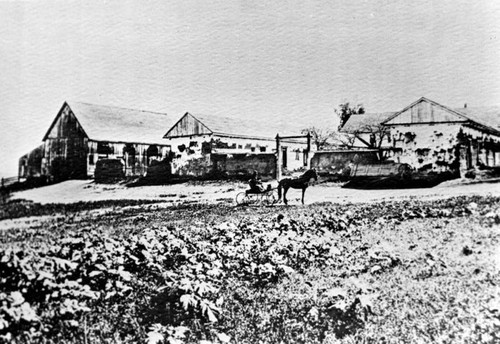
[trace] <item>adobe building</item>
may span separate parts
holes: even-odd
[[[384,141],[381,148],[387,152],[389,159],[399,163],[406,163],[418,170],[439,172],[452,171],[463,175],[467,170],[486,166],[491,167],[500,166],[500,107],[475,107],[451,108],[423,97],[399,111],[393,113],[353,115],[341,130],[345,132],[363,138],[357,142],[365,142],[365,148],[373,148],[365,136],[376,134],[375,127],[383,131]],[[366,130],[369,126],[372,130]]]
[[[276,176],[277,144],[276,138],[277,134],[298,132],[271,122],[250,121],[238,118],[210,115],[191,114],[187,112],[168,130],[164,138],[172,141],[172,150],[177,154],[173,162],[172,172],[182,175],[187,175],[191,174],[200,175],[212,172],[250,174],[253,169],[260,171],[263,175]],[[286,139],[280,140],[280,167],[285,173],[300,170],[308,169],[310,165],[310,146],[305,138],[301,139]]]

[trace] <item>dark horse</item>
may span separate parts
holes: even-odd
[[[285,204],[289,204],[287,202],[286,195],[289,188],[302,189],[302,204],[304,204],[304,196],[306,188],[308,187],[311,179],[317,181],[318,177],[315,169],[310,169],[304,173],[304,174],[297,178],[286,178],[279,181],[278,188],[278,194],[279,198],[278,201],[281,200],[282,188],[284,189],[283,196],[283,200]]]

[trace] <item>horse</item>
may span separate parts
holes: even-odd
[[[283,200],[286,206],[288,203],[286,196],[287,192],[289,188],[302,189],[302,204],[304,204],[304,196],[306,188],[308,187],[311,179],[317,181],[318,177],[315,169],[310,169],[304,173],[304,174],[297,178],[286,178],[279,181],[278,188],[278,201],[282,200],[281,199],[282,193],[282,189],[284,190],[283,195]]]

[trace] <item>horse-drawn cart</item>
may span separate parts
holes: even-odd
[[[236,197],[236,201],[237,205],[259,205],[270,206],[278,202],[278,195],[276,187],[275,189],[267,189],[262,192],[256,193],[258,192],[252,192],[249,190],[242,192],[238,193]]]
[[[266,205],[272,205],[280,201],[283,195],[283,201],[285,205],[289,204],[285,196],[290,188],[302,190],[302,204],[304,204],[304,194],[312,178],[317,182],[318,176],[315,169],[310,169],[297,178],[284,178],[278,182],[278,188],[272,189],[269,184],[266,190],[259,192],[249,190],[237,194],[236,199],[237,205],[247,205],[251,204]]]

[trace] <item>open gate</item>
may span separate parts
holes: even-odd
[[[288,147],[282,145],[283,141],[289,140],[300,139],[306,139],[306,148],[303,152],[303,156],[304,166],[310,169],[310,163],[311,155],[310,157],[311,145],[311,136],[309,133],[305,135],[287,136],[280,136],[278,133],[276,136],[276,179],[280,180],[282,176],[283,168],[288,168]]]

